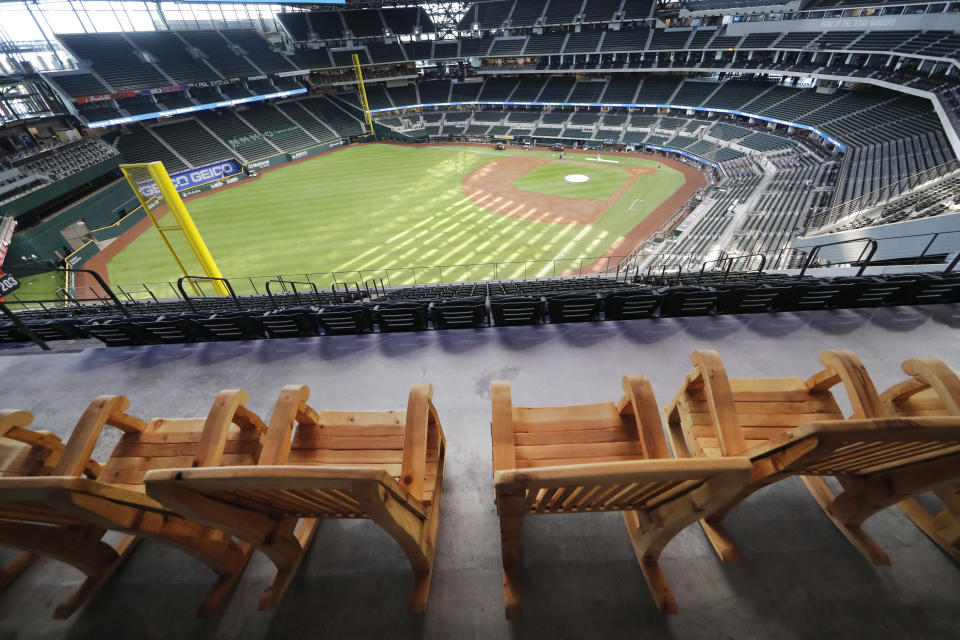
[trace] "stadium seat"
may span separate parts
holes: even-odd
[[[544,303],[538,298],[527,296],[492,296],[489,301],[494,324],[500,326],[534,325],[542,322]]]
[[[320,335],[320,325],[315,311],[307,308],[282,308],[276,311],[265,314],[258,319],[270,338],[307,337]]]
[[[783,291],[784,287],[759,283],[733,283],[731,284],[720,284],[715,287],[719,294],[716,304],[716,312],[721,313],[756,313],[769,311],[778,297]]]
[[[604,300],[595,294],[585,292],[574,292],[570,293],[548,294],[546,300],[550,323],[588,322],[598,320],[604,307]]]
[[[827,309],[834,306],[834,301],[852,289],[853,284],[834,284],[828,280],[819,280],[815,279],[791,285],[781,292],[774,303],[773,308],[778,311],[794,311]]]
[[[624,396],[618,401],[576,406],[514,407],[509,381],[494,381],[491,386],[492,408],[493,471],[497,511],[500,521],[506,618],[520,618],[522,607],[520,588],[522,580],[523,521],[528,515],[622,512],[629,537],[651,594],[661,612],[676,613],[676,602],[657,561],[662,550],[682,529],[719,509],[748,483],[751,464],[748,458],[700,460],[671,460],[652,387],[646,376],[623,376]],[[596,436],[603,433],[603,443]]]
[[[148,470],[178,464],[207,466],[256,464],[267,425],[245,406],[250,398],[244,390],[221,391],[205,418],[155,419],[147,423],[126,412],[130,402],[124,395],[98,396],[83,412],[63,452],[53,469],[25,484],[21,477],[0,477],[0,511],[7,522],[0,533],[0,543],[50,556],[74,566],[88,575],[85,581],[55,610],[54,618],[67,618],[97,592],[143,536],[166,543],[205,563],[218,576],[196,613],[203,616],[213,613],[226,599],[244,570],[253,548],[236,542],[230,535],[183,519],[164,505],[144,495],[143,476]],[[89,455],[107,424],[123,432],[106,465],[92,469]],[[270,424],[293,422],[296,414],[280,401]],[[119,540],[101,540],[107,531],[123,534]]]
[[[833,285],[851,285],[849,289],[844,290],[833,303],[835,307],[844,308],[869,307],[883,306],[903,288],[913,286],[907,283],[889,281],[875,277],[839,277],[832,280]]]
[[[208,318],[204,315],[192,313],[175,313],[162,315],[151,321],[141,321],[137,323],[152,339],[151,343],[166,344],[187,343],[204,341],[209,339],[210,335],[198,321]]]
[[[158,343],[157,339],[153,336],[143,327],[142,323],[154,321],[154,316],[135,316],[130,318],[121,317],[117,318],[107,318],[85,325],[84,329],[88,335],[98,339],[108,346],[114,347],[121,346],[134,346]]]
[[[667,317],[680,316],[691,316],[708,315],[712,312],[717,301],[720,296],[716,290],[710,287],[681,286],[667,287],[660,291],[662,298],[660,305],[660,314]]]
[[[690,357],[694,368],[666,410],[673,455],[683,458],[749,457],[754,464],[750,483],[714,515],[701,519],[702,527],[722,560],[735,562],[739,556],[734,543],[721,521],[738,504],[759,489],[791,476],[799,476],[827,515],[850,542],[871,562],[879,565],[891,563],[886,553],[860,526],[868,518],[907,497],[960,478],[960,417],[891,418],[861,362],[851,351],[824,350],[819,357],[825,368],[805,381],[797,377],[774,379],[728,379],[717,352],[696,349]],[[846,421],[830,388],[842,383],[854,414]],[[845,491],[837,495],[822,476],[836,476]]]
[[[372,314],[370,308],[364,305],[340,305],[321,308],[316,315],[325,335],[351,335],[371,332],[373,328]]]
[[[310,392],[305,386],[285,387],[284,420],[278,421],[274,413],[257,466],[241,469],[201,464],[151,471],[144,477],[148,495],[207,527],[227,527],[234,535],[256,546],[272,560],[278,570],[260,601],[260,610],[275,610],[304,558],[321,518],[370,519],[400,544],[414,570],[414,583],[408,601],[409,613],[424,614],[432,575],[439,518],[446,445],[429,383],[412,386],[405,411],[316,411],[306,404]],[[339,440],[356,443],[345,450]]]
[[[0,343],[11,343],[28,342],[31,340],[24,334],[23,334],[13,322],[0,322]]]
[[[487,322],[486,297],[468,297],[437,301],[430,306],[433,328],[438,329],[479,328],[485,326]]]
[[[378,327],[380,332],[422,331],[428,329],[428,304],[424,302],[391,302],[376,305],[373,310],[373,318]]]
[[[631,290],[615,291],[607,294],[604,300],[604,315],[607,320],[627,320],[649,318],[654,314],[660,303],[662,297],[652,289],[646,288],[638,288]]]
[[[194,322],[202,327],[209,335],[211,340],[218,341],[248,340],[266,337],[266,331],[260,319],[260,313],[253,311],[238,311],[215,314],[207,318],[199,318]]]

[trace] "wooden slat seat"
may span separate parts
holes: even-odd
[[[55,435],[45,431],[38,431],[26,428],[34,419],[33,413],[24,411],[0,411],[0,478],[46,477],[52,474],[63,454],[66,445]],[[2,532],[10,523],[40,517],[52,525],[79,529],[87,525],[82,520],[57,511],[41,501],[29,500],[25,501],[0,501],[0,542],[6,539]],[[36,554],[30,551],[22,551],[4,567],[0,568],[0,589],[5,588],[27,569],[36,560]],[[82,473],[95,478],[101,470],[101,465],[89,458]],[[94,534],[87,529],[84,533]]]
[[[865,557],[875,564],[889,564],[888,554],[861,529],[864,520],[917,491],[942,485],[946,478],[960,477],[960,419],[929,417],[897,420],[886,410],[861,362],[850,351],[824,351],[819,358],[826,368],[806,381],[796,378],[772,379],[729,379],[718,356],[714,351],[696,350],[690,358],[695,367],[665,410],[674,455],[680,458],[747,456],[753,463],[751,482],[722,508],[700,520],[705,532],[722,560],[738,560],[737,549],[721,522],[733,507],[757,490],[790,475],[799,475],[817,501],[838,528]],[[829,388],[843,382],[854,414],[845,421]],[[821,476],[834,476],[845,490],[837,496]]]
[[[718,460],[671,460],[650,383],[644,376],[623,377],[624,396],[617,405],[611,402],[586,405],[532,408],[512,406],[509,382],[494,382],[492,388],[493,417],[492,426],[495,497],[500,520],[506,616],[512,618],[519,617],[522,607],[519,588],[522,565],[522,524],[528,515],[622,511],[628,533],[652,596],[662,612],[676,612],[676,601],[657,562],[661,551],[679,531],[719,506],[743,488],[749,479],[750,460],[733,458]]]
[[[411,564],[415,575],[407,609],[419,615],[425,611],[433,569],[446,443],[432,399],[432,387],[422,383],[411,388],[406,411],[315,411],[306,404],[310,392],[304,387],[287,389],[278,407],[297,417],[296,431],[288,420],[272,418],[257,467],[188,468],[150,471],[144,476],[148,494],[196,521],[222,529],[254,545],[272,560],[278,571],[260,600],[260,609],[271,610],[277,606],[307,552],[320,518],[360,518],[373,520],[398,542]]]
[[[46,473],[29,477],[5,474],[0,480],[0,542],[59,559],[85,572],[89,578],[53,612],[56,618],[68,617],[98,590],[129,554],[141,537],[152,537],[177,548],[204,562],[219,576],[198,610],[198,615],[209,615],[223,602],[239,578],[252,552],[252,545],[237,542],[222,531],[189,522],[146,494],[141,480],[148,470],[163,468],[171,464],[218,464],[222,459],[232,464],[256,464],[267,425],[245,407],[249,395],[244,391],[226,391],[219,394],[206,418],[176,419],[157,418],[147,423],[125,412],[130,402],[125,396],[102,396],[94,400],[82,415],[67,444],[54,452],[46,462]],[[91,465],[89,457],[105,424],[124,432],[106,465]],[[99,540],[110,530],[125,534],[114,548]],[[30,459],[11,455],[9,447],[3,447],[1,456],[21,466]],[[219,457],[209,452],[218,446],[228,453]],[[204,434],[217,434],[217,440]]]
[[[892,414],[904,417],[927,416],[960,416],[960,378],[940,360],[934,358],[909,359],[902,364],[903,371],[911,377],[891,387],[880,396],[884,404]],[[943,505],[939,512],[933,514],[919,501],[911,496],[897,504],[911,520],[942,549],[956,560],[960,562],[960,482],[936,488],[931,492]]]

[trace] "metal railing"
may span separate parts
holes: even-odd
[[[943,164],[921,171],[902,180],[847,201],[838,204],[830,208],[815,214],[816,228],[808,230],[807,233],[814,234],[844,217],[875,206],[885,201],[903,194],[926,183],[960,170],[960,160],[952,160]]]

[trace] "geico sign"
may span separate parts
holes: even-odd
[[[225,162],[220,164],[212,165],[186,173],[181,173],[171,177],[177,190],[216,179],[221,177],[225,174],[229,175],[235,171],[235,165],[231,162]]]

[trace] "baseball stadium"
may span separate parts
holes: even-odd
[[[0,0],[0,637],[341,638],[958,637],[960,588],[960,8],[953,0],[291,0],[284,2]]]

